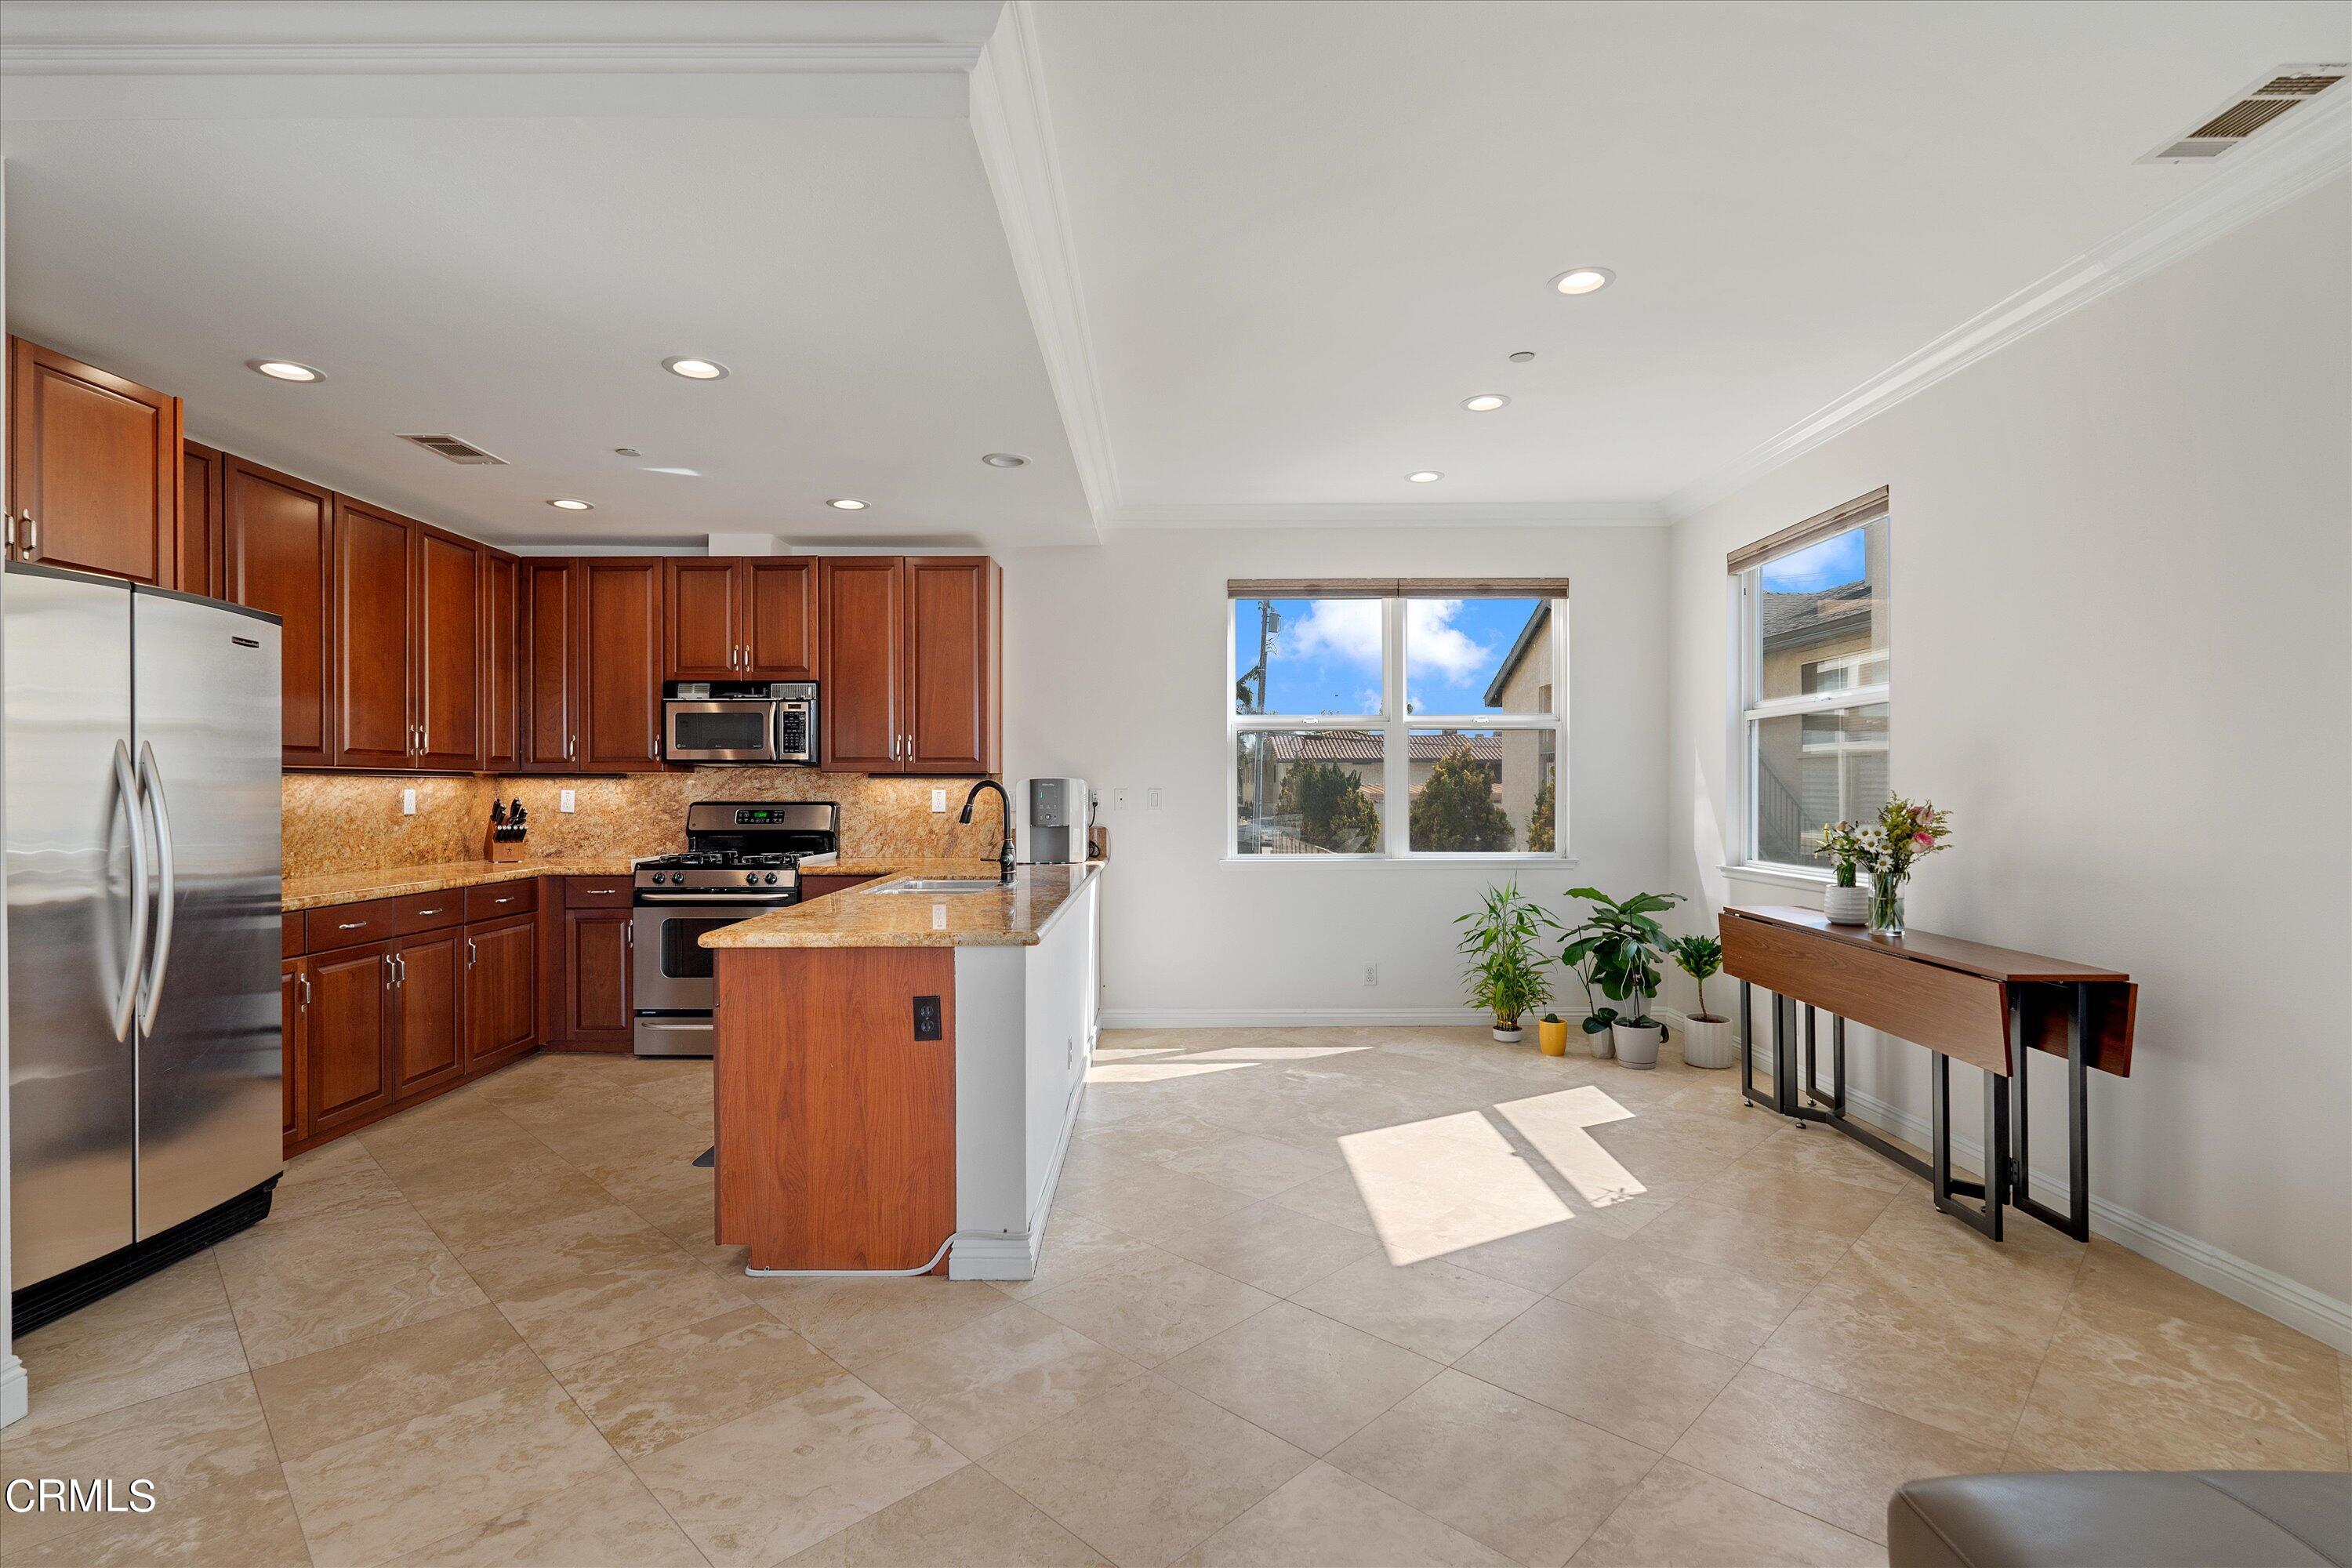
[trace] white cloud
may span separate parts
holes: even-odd
[[[1315,600],[1305,617],[1286,625],[1279,634],[1281,654],[1303,660],[1326,654],[1378,669],[1381,653],[1381,602],[1374,599]]]
[[[1485,671],[1493,660],[1493,651],[1450,624],[1463,605],[1461,600],[1411,599],[1406,604],[1408,674],[1437,674],[1451,681]]]

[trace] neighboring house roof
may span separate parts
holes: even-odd
[[[1286,763],[1308,760],[1376,763],[1381,760],[1381,738],[1376,733],[1356,731],[1276,732],[1266,737],[1275,760]],[[1502,753],[1500,738],[1493,734],[1468,736],[1456,733],[1413,733],[1409,736],[1409,761],[1433,763],[1456,750],[1466,748],[1475,760],[1500,763]]]
[[[1519,663],[1527,655],[1548,621],[1550,611],[1550,601],[1539,601],[1525,624],[1482,698],[1483,704],[1489,708],[1499,708],[1504,689]]]
[[[1801,645],[1862,627],[1872,609],[1871,585],[1865,579],[1817,591],[1792,593],[1766,592],[1762,596],[1762,640],[1766,647]]]

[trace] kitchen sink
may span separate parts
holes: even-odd
[[[936,894],[983,892],[999,890],[1005,885],[996,879],[915,879],[872,889],[878,894]]]

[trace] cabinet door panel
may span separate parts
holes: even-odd
[[[750,557],[738,567],[744,595],[744,637],[750,660],[745,673],[753,679],[805,680],[816,679],[820,615],[816,565],[814,558],[793,557],[766,558]]]
[[[900,773],[902,615],[901,564],[898,557],[825,557],[820,561],[822,610],[820,676],[822,766],[832,772]]]
[[[525,915],[467,927],[466,1068],[467,1074],[488,1069],[538,1044],[538,936],[535,918]]]
[[[479,768],[482,730],[480,652],[482,611],[481,545],[436,529],[420,527],[414,531],[415,623],[413,626],[415,721],[420,728],[417,764],[425,768],[467,771]]]
[[[334,763],[344,767],[401,769],[414,766],[409,642],[414,617],[410,589],[411,521],[338,495],[333,507],[334,656],[336,740]]]
[[[54,565],[103,573],[164,586],[174,586],[181,474],[181,406],[178,399],[22,340],[9,340],[12,372],[8,411],[9,503],[17,509],[17,557]],[[25,513],[33,519],[28,542]]]
[[[333,763],[331,650],[332,493],[320,487],[225,453],[221,464],[221,525],[223,575],[220,596],[281,617],[282,758],[288,766],[322,766]]]
[[[394,1093],[389,1047],[388,943],[306,959],[311,986],[309,1034],[310,1134],[315,1136],[367,1115],[390,1103]]]
[[[578,722],[575,667],[573,662],[575,597],[572,560],[526,560],[522,563],[524,632],[524,766],[534,772],[562,772],[575,766]]]
[[[906,771],[920,773],[990,773],[997,769],[996,564],[982,557],[910,557],[905,563],[907,732],[911,742],[905,753]]]
[[[575,568],[580,585],[579,652],[581,723],[578,766],[585,772],[644,771],[659,768],[662,564],[660,558],[581,558]]]
[[[482,562],[483,604],[480,633],[481,710],[482,718],[481,766],[492,770],[518,768],[521,761],[521,708],[520,564],[518,559],[500,552],[485,550]]]
[[[667,679],[688,680],[743,679],[740,651],[744,642],[739,563],[731,558],[671,559],[664,564]]]
[[[281,962],[281,994],[283,1142],[289,1146],[307,1136],[309,1110],[308,1068],[310,1056],[308,979],[302,959]]]
[[[183,443],[183,483],[177,544],[176,581],[181,591],[210,596],[222,596],[219,521],[221,453],[194,442]]]
[[[456,1079],[463,1068],[464,994],[463,939],[459,931],[450,931],[434,936],[408,941],[394,948],[395,972],[394,1094],[402,1099],[413,1097]]]
[[[635,1029],[630,997],[629,917],[627,910],[570,910],[565,914],[566,940],[567,1016],[564,1031],[567,1042],[576,1046],[626,1047]]]

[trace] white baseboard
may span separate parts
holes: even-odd
[[[2352,1353],[2352,1305],[2098,1196],[2095,1191],[2090,1201],[2092,1232],[2345,1353]],[[1927,1119],[1850,1086],[1845,1098],[1853,1118],[1922,1147],[1929,1142],[1933,1131]],[[2064,1176],[2036,1168],[2031,1172],[2037,1196],[2049,1204],[2066,1190]],[[1951,1144],[1957,1161],[1982,1170],[1982,1141],[1955,1132]],[[1758,1068],[1769,1074],[1769,1052],[1760,1048],[1750,1053]]]
[[[1334,1008],[1257,1009],[1106,1009],[1101,1016],[1103,1029],[1162,1029],[1183,1028],[1437,1026],[1473,1026],[1489,1022],[1484,1010],[1457,1007],[1354,1009]]]
[[[0,1428],[25,1417],[29,1408],[29,1380],[20,1359],[12,1353],[0,1353]]]

